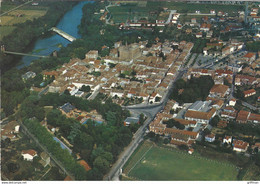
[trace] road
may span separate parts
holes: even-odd
[[[246,102],[242,101],[242,105],[247,107],[253,110],[258,110],[259,112],[259,108],[257,108],[254,106]]]
[[[184,75],[183,74],[187,72],[187,70],[180,70],[177,75],[177,76],[170,86],[170,88],[167,93],[163,98],[161,102],[162,103],[151,105],[139,105],[128,107],[124,107],[126,108],[137,113],[142,113],[146,115],[147,117],[146,121],[144,123],[137,131],[134,135],[131,143],[124,150],[119,156],[118,159],[109,172],[104,178],[104,180],[109,180],[118,181],[121,173],[121,171],[124,165],[130,157],[131,155],[138,146],[142,141],[147,127],[154,118],[155,118],[156,114],[162,110],[166,104],[172,91],[174,87],[174,83],[180,78]]]
[[[176,10],[170,10],[170,14],[167,21],[166,20],[166,24],[169,24],[171,22],[172,16],[175,12],[176,14]]]
[[[8,14],[8,13],[13,11],[23,6],[32,2],[34,1],[32,0],[33,1],[29,1],[12,9],[8,11],[1,14],[0,13],[0,17],[6,14]],[[1,0],[1,2],[2,2],[2,1]]]

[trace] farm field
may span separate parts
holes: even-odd
[[[38,18],[46,14],[47,10],[15,10],[1,17],[1,26],[11,26],[18,23],[23,23],[28,20],[33,20],[34,18]]]
[[[36,19],[40,17],[45,15],[48,9],[47,7],[41,6],[33,7],[29,6],[25,6],[10,12],[9,13],[2,16],[1,15],[1,19],[0,26],[1,26],[0,33],[0,40],[5,36],[12,32],[15,28],[15,24],[27,22],[25,21],[30,20]],[[17,7],[13,5],[2,5],[2,13],[3,13],[11,9]]]
[[[162,148],[144,143],[133,155],[130,159],[123,171],[123,173],[130,177],[140,180],[189,180],[187,181],[194,180],[196,181],[201,180],[214,180],[218,181],[220,180],[225,181],[236,180],[238,172],[235,166],[230,164],[204,158],[200,156],[195,156],[180,152],[176,150],[169,150],[165,148]]]

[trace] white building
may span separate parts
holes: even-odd
[[[232,140],[232,136],[225,136],[225,138],[223,140],[223,145],[224,143],[231,144]]]
[[[33,158],[37,156],[37,152],[35,150],[29,149],[31,150],[23,150],[22,153],[23,159],[29,161],[33,161]]]
[[[229,106],[235,106],[236,102],[236,99],[231,99],[229,102]]]

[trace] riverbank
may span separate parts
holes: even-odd
[[[27,51],[28,47],[34,43],[37,39],[40,36],[44,33],[48,31],[48,29],[56,25],[59,20],[63,17],[65,13],[71,9],[77,2],[70,3],[72,2],[44,2],[44,5],[49,7],[47,13],[43,16],[38,18],[31,21],[27,21],[21,24],[17,24],[17,25],[13,32],[8,35],[4,37],[0,43],[0,45],[5,45],[5,49],[8,51],[23,52]],[[2,74],[9,70],[17,65],[21,58],[20,56],[6,55],[1,54],[0,57],[1,61],[0,65]]]

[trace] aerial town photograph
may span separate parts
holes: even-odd
[[[1,183],[20,182],[36,183],[40,181],[120,181],[131,182],[151,181],[192,182],[197,183],[201,181],[225,183],[238,182],[260,184],[260,1],[256,0],[249,1],[233,0],[229,1],[205,0],[94,0],[90,1],[28,0],[0,0],[0,65],[1,81],[0,85],[1,169]]]

